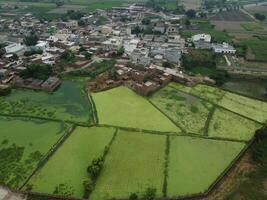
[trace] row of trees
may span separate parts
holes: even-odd
[[[154,200],[156,196],[156,192],[157,192],[156,188],[152,187],[148,187],[145,191],[143,195],[142,195],[144,200]],[[129,198],[129,200],[137,200],[138,198],[138,197],[137,193],[132,193]]]

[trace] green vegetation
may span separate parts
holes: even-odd
[[[52,119],[64,120],[85,123],[91,123],[91,106],[88,101],[87,96],[83,92],[83,86],[84,82],[76,80],[65,80],[57,91],[53,93],[37,92],[38,91],[19,89],[13,89],[11,93],[6,96],[0,97],[0,113],[4,114],[20,116],[31,116]]]
[[[58,140],[61,137],[68,127],[68,125],[62,123],[50,122],[39,120],[30,121],[25,119],[20,119],[8,118],[0,117],[0,128],[1,126],[0,136],[0,184],[5,184],[13,188],[19,188],[33,171],[37,166],[40,160],[44,158],[45,155],[49,150]]]
[[[212,40],[215,42],[219,42],[220,43],[224,42],[228,42],[232,39],[226,31],[218,31],[214,29],[214,27],[209,21],[205,20],[190,20],[191,25],[192,24],[196,24],[199,28],[199,30],[185,30],[181,31],[181,36],[187,38],[191,38],[193,35],[203,33],[209,34],[212,36]]]
[[[167,193],[168,197],[174,197],[198,193],[205,192],[209,187],[223,171],[228,167],[231,162],[244,147],[245,145],[244,143],[221,141],[203,139],[180,136],[178,137],[171,137],[170,152],[170,157],[168,179],[168,187]]]
[[[251,23],[245,23],[240,25],[246,30],[249,31],[261,30],[264,28],[258,23],[253,22]]]
[[[267,166],[267,153],[266,149],[267,143],[267,129],[265,126],[263,129],[257,130],[255,135],[256,137],[256,141],[252,148],[252,150],[251,154],[254,161],[255,167],[249,174],[245,174],[241,175],[241,177],[235,185],[232,190],[229,194],[225,199],[228,200],[238,200],[241,198],[260,200],[266,198],[266,188],[267,170],[266,172]]]
[[[208,133],[210,137],[216,137],[229,139],[244,140],[248,141],[252,138],[255,132],[255,130],[259,129],[261,126],[260,124],[242,117],[238,115],[223,109],[219,108],[218,107],[215,111],[211,120]]]
[[[221,55],[216,54],[211,51],[205,50],[190,50],[188,54],[183,54],[182,57],[182,66],[190,73],[195,74],[199,74],[207,76],[215,80],[217,85],[222,85],[226,80],[228,76],[227,72],[223,70],[219,70],[216,68],[217,64],[223,60]]]
[[[112,59],[113,60],[104,60],[100,62],[95,62],[93,63],[89,66],[85,68],[78,70],[73,71],[69,73],[69,75],[76,76],[88,76],[93,78],[102,73],[112,68],[113,68],[116,63],[116,60]]]
[[[165,87],[158,92],[153,95],[150,100],[164,113],[172,119],[176,123],[186,132],[201,134],[204,134],[205,123],[208,117],[209,113],[212,108],[212,104],[205,101],[197,98],[193,96],[180,92],[177,90],[170,87]]]
[[[31,78],[45,80],[47,80],[52,73],[52,67],[49,65],[31,64],[27,66],[26,65],[26,69],[20,72],[20,76],[24,79]]]
[[[261,123],[265,123],[267,119],[267,103],[257,100],[251,99],[247,97],[242,96],[232,93],[228,92],[223,96],[222,100],[218,102],[219,105],[239,114],[251,119],[252,119]]]
[[[246,45],[249,50],[251,50],[251,54],[252,53],[254,58],[248,58],[251,60],[259,61],[263,62],[267,62],[267,50],[266,52],[267,40],[265,39],[251,39],[247,40],[243,40],[239,43]]]
[[[177,127],[171,122],[159,111],[150,104],[147,100],[125,87],[119,87],[106,91],[92,94],[93,98],[95,102],[98,114],[99,122],[101,124],[105,124],[123,127],[137,128],[142,129],[158,131],[173,132],[180,132],[179,128]]]
[[[221,100],[226,92],[218,88],[209,86],[200,84],[193,87],[188,87],[184,85],[176,83],[170,83],[169,86],[190,94],[200,97],[215,104],[217,104],[219,100]]]
[[[161,192],[163,183],[163,173],[164,153],[166,137],[159,135],[154,135],[142,133],[130,133],[119,131],[115,140],[107,156],[101,173],[96,183],[95,189],[89,198],[93,200],[98,200],[116,198],[127,198],[134,192],[143,194],[147,187],[152,187],[157,189],[157,196],[162,196]]]
[[[71,195],[64,195],[66,196],[83,197],[84,189],[83,182],[88,179],[87,168],[92,161],[100,156],[104,153],[105,147],[107,147],[113,136],[115,130],[112,128],[102,128],[92,127],[94,128],[77,127],[75,130],[50,159],[44,167],[38,172],[34,175],[28,184],[32,185],[33,191],[38,192],[52,193],[62,184],[65,186],[62,188],[68,188],[67,191],[71,191]],[[62,191],[57,193],[62,194]],[[65,193],[63,191],[63,196]]]

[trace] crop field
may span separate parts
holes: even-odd
[[[91,106],[88,101],[87,96],[83,92],[83,82],[81,81],[65,80],[57,91],[53,93],[38,92],[31,90],[18,89],[14,89],[10,95],[4,97],[0,97],[0,113],[4,114],[20,116],[27,116],[40,117],[45,118],[79,122],[89,124],[91,121]]]
[[[99,128],[95,127],[91,128],[81,127],[77,127],[74,131],[69,137],[57,151],[50,159],[44,167],[35,174],[30,181],[28,185],[32,186],[34,192],[53,193],[58,185],[64,184],[66,191],[64,193],[68,192],[70,196],[82,198],[84,193],[83,182],[88,179],[87,167],[91,164],[92,160],[97,158],[103,154],[105,147],[107,147],[113,136],[115,129],[111,128]]]
[[[222,141],[211,140],[203,139],[180,136],[178,137],[171,137],[170,146],[170,152],[168,169],[167,194],[168,197],[174,197],[205,192],[209,187],[217,178],[229,165],[232,161],[244,147],[245,143]]]
[[[267,103],[257,100],[252,99],[242,96],[232,93],[227,92],[224,96],[220,102],[218,102],[221,106],[246,117],[252,119],[261,123],[265,123],[267,119]]]
[[[242,23],[241,25],[245,30],[250,31],[260,30],[264,29],[263,26],[262,27],[259,23],[253,22],[249,23]]]
[[[267,53],[266,48],[267,44],[267,40],[253,39],[249,39],[251,40],[245,40],[241,41],[241,44],[243,44],[247,45],[253,55],[253,58],[249,60],[264,62],[267,62]]]
[[[224,31],[222,30],[231,31],[244,31],[244,28],[240,25],[244,22],[236,21],[226,21],[216,20],[212,20],[211,22],[214,26],[215,24],[215,30],[217,30]]]
[[[209,113],[213,106],[209,103],[205,101],[185,93],[180,92],[173,88],[169,87],[165,87],[153,95],[150,99],[160,110],[172,119],[176,123],[186,132],[188,132],[200,134],[204,134],[204,130],[206,121],[208,117]]]
[[[173,83],[168,84],[172,87],[182,91],[202,98],[206,100],[216,104],[218,101],[222,99],[226,92],[218,88],[200,84],[195,86],[196,87],[188,87],[181,84]]]
[[[214,20],[219,21],[217,20],[226,21],[253,21],[253,20],[250,16],[246,14],[241,11],[237,10],[233,10],[235,11],[224,11],[219,13],[215,16],[210,19],[212,20]]]
[[[240,116],[236,114],[220,108],[217,108],[214,113],[211,120],[208,133],[210,137],[215,137],[222,138],[239,140],[243,140],[247,141],[251,139],[253,136],[256,130],[260,128],[261,126],[260,124]]]
[[[258,6],[253,6],[245,8],[249,13],[253,14],[258,13],[266,16],[267,18],[267,5],[256,5]],[[266,19],[265,20],[266,22]]]
[[[0,117],[0,125],[1,129],[0,134],[0,184],[5,184],[13,188],[19,188],[24,182],[36,167],[39,162],[54,144],[62,137],[69,125],[62,123],[51,122],[40,120],[34,120],[30,121],[25,119],[20,119],[8,118]]]
[[[182,0],[182,4],[184,5],[186,10],[195,9],[193,10],[198,10],[201,6],[201,0]]]
[[[99,119],[99,123],[102,124],[114,125],[114,126],[135,128],[142,129],[158,131],[167,132],[180,132],[180,129],[174,124],[165,116],[144,98],[138,95],[131,90],[125,87],[118,87],[107,91],[96,93],[92,93],[93,99],[96,105],[97,113]]]
[[[167,136],[141,133],[130,133],[119,131],[114,142],[111,147],[105,161],[103,169],[96,183],[95,189],[89,198],[92,200],[102,200],[116,198],[128,198],[131,193],[135,193],[142,194],[147,187],[153,187],[157,189],[157,196],[162,196],[162,187],[164,178],[163,174],[164,168],[164,155],[165,149],[166,137]]]
[[[208,101],[223,107],[234,112],[256,121],[260,123],[265,123],[267,119],[267,103],[265,102],[253,99],[243,96],[228,92],[218,88],[204,85],[199,85],[192,87],[188,87],[180,84],[174,83],[170,83],[169,86],[177,89],[184,92],[200,97]]]

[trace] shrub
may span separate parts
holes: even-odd
[[[148,187],[145,192],[144,195],[144,199],[147,200],[154,200],[156,196],[156,188],[150,187]]]

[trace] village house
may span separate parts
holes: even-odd
[[[215,53],[230,54],[235,54],[236,50],[235,51],[234,47],[227,43],[220,44],[216,43],[217,44],[213,43],[212,46],[212,48]]]
[[[211,36],[208,34],[198,34],[193,36],[192,35],[192,39],[191,37],[193,43],[194,43],[196,49],[210,49],[211,47]]]

